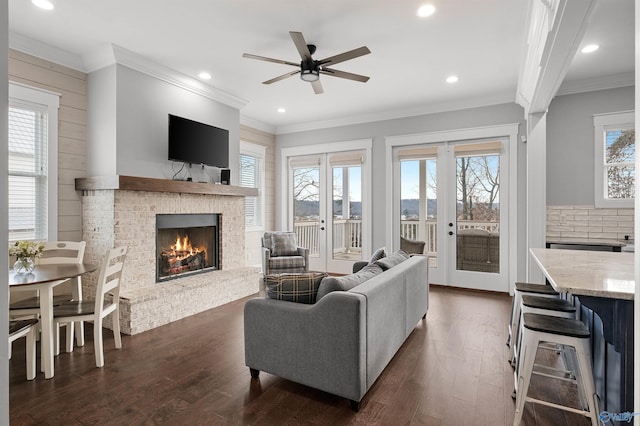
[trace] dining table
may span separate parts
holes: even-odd
[[[53,291],[56,286],[64,283],[68,280],[99,269],[98,265],[90,263],[68,263],[63,264],[55,264],[37,265],[30,273],[17,273],[11,269],[8,275],[9,289],[10,293],[28,291],[39,291],[39,311],[41,326],[41,356],[42,368],[46,379],[54,378],[54,348],[53,301]],[[72,297],[79,298],[80,290],[72,286]]]
[[[540,268],[550,285],[558,292],[573,301],[580,319],[589,327],[594,379],[599,400],[600,408],[612,413],[620,413],[633,411],[634,385],[634,325],[633,321],[635,290],[634,257],[632,253],[546,248],[531,248],[530,252],[534,261]]]

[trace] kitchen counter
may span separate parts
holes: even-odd
[[[583,295],[630,300],[634,299],[635,290],[633,254],[596,251],[574,250],[563,250],[535,248],[530,250],[534,259],[556,291],[563,293],[569,292],[574,295]]]
[[[578,311],[578,318],[588,327],[590,334],[593,368],[596,391],[600,400],[600,409],[615,413],[628,412],[633,411],[634,379],[633,351],[634,345],[634,324],[633,319],[635,288],[633,254],[621,252],[553,249],[534,248],[530,250],[532,257],[556,291],[566,294],[567,298],[573,302]]]

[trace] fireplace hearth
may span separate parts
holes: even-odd
[[[156,283],[192,274],[211,271],[219,269],[219,214],[158,214],[156,218]]]

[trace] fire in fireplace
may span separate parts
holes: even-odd
[[[156,269],[158,282],[189,274],[219,269],[219,237],[218,214],[168,214],[156,216],[156,240],[157,264]]]

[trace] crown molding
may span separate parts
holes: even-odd
[[[565,77],[589,23],[589,19],[595,7],[596,0],[573,1],[569,0],[529,0],[529,6],[526,27],[526,38],[521,57],[516,101],[525,109],[525,115],[543,112],[547,110],[549,104],[558,91]]]
[[[240,118],[240,125],[242,125],[274,135],[276,134],[276,127],[270,124],[250,117],[244,116],[241,113]]]
[[[635,86],[635,77],[634,72],[627,72],[629,73],[624,73],[601,77],[564,81],[558,91],[557,96],[610,89],[631,86]]]
[[[246,105],[248,101],[227,93],[212,86],[205,84],[198,80],[150,60],[117,45],[111,44],[113,55],[116,63],[127,67],[148,75],[183,89],[235,108],[240,109]]]
[[[374,122],[412,117],[430,114],[440,113],[509,103],[515,103],[515,87],[514,90],[507,91],[497,94],[475,98],[427,105],[415,108],[394,110],[362,115],[346,117],[333,120],[328,120],[280,126],[276,126],[276,135],[316,130],[352,125]]]
[[[13,32],[9,32],[9,48],[52,62],[56,63],[75,70],[83,72],[87,72],[84,62],[82,57],[67,51],[37,40],[30,38],[18,33]]]
[[[186,90],[235,108],[240,109],[249,102],[172,69],[159,64],[114,44],[105,44],[94,49],[88,54],[82,57],[56,47],[17,33],[9,33],[9,48],[83,72],[89,73],[114,64],[119,64],[156,78]]]

